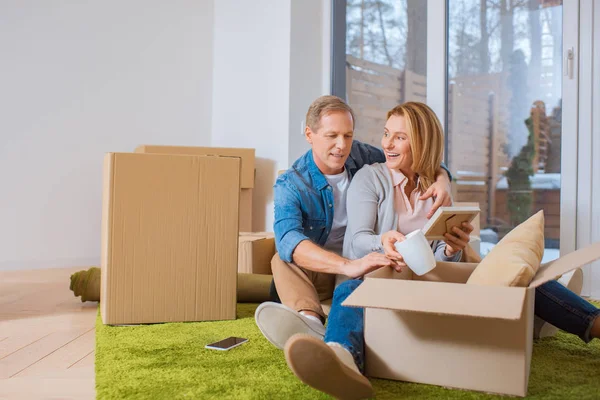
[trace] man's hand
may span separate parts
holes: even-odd
[[[420,196],[419,200],[425,200],[431,197],[435,197],[435,201],[432,207],[427,216],[428,219],[432,217],[439,207],[444,206],[452,206],[451,185],[448,176],[445,171],[438,174],[435,183],[431,185],[428,189],[424,194]]]
[[[407,265],[404,263],[402,255],[396,251],[395,247],[395,243],[405,240],[405,236],[397,231],[393,230],[385,233],[381,236],[381,240],[384,251],[386,256],[390,259],[396,262],[397,265],[401,268]],[[402,271],[397,269],[398,273]]]
[[[463,222],[461,228],[455,227],[454,226],[452,230],[453,234],[447,233],[444,234],[446,245],[445,252],[446,256],[450,257],[454,255],[459,251],[463,250],[468,245],[470,238],[470,234],[475,228],[469,223]]]
[[[400,267],[392,260],[391,260],[384,255],[379,253],[371,253],[364,257],[356,260],[350,261],[343,266],[343,274],[351,278],[357,278],[383,267],[391,267],[395,269],[399,272],[401,272]]]

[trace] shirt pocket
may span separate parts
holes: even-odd
[[[304,229],[305,233],[313,242],[317,244],[321,244],[320,242],[325,232],[326,228],[326,219],[304,219]]]

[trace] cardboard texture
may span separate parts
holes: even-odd
[[[469,285],[465,284],[477,263],[449,263],[439,262],[433,271],[420,277],[410,273],[380,272],[375,279],[371,275],[344,301],[343,306],[365,307],[365,360],[366,376],[518,396],[525,396],[527,392],[532,350],[534,311],[535,287],[600,258],[600,243],[596,243],[541,266],[529,287],[501,287]]]
[[[271,260],[276,253],[274,235],[272,232],[241,232],[239,238],[238,273],[266,274],[271,275]]]
[[[129,324],[236,319],[236,300],[240,158],[232,157],[110,153],[105,156],[102,222],[101,299],[100,303],[102,320],[104,324]]]
[[[422,230],[428,240],[445,240],[444,233],[450,233],[452,228],[456,226],[459,227],[464,222],[471,222],[479,215],[480,211],[479,206],[455,206],[451,207],[440,207],[427,223]]]
[[[239,228],[240,232],[250,232],[253,230],[252,227],[253,220],[252,216],[253,198],[253,189],[241,189],[240,192],[239,222]]]
[[[180,146],[144,145],[140,145],[135,150],[136,153],[172,154],[203,155],[228,156],[241,157],[241,169],[240,188],[246,189],[254,187],[255,173],[255,149],[251,148],[230,148],[208,147]]]

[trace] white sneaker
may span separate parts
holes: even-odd
[[[557,281],[569,289],[576,294],[580,296],[583,286],[583,271],[579,268],[574,270],[561,276]],[[546,337],[554,336],[558,332],[558,328],[536,316],[534,320],[534,339],[540,339]]]
[[[255,313],[255,320],[258,327],[267,340],[280,349],[283,349],[288,339],[294,335],[300,333],[306,334],[322,340],[325,334],[325,328],[321,322],[313,320],[282,304],[271,302],[266,302],[259,305]]]

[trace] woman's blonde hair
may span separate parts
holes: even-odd
[[[411,168],[419,177],[419,190],[422,192],[426,191],[435,181],[436,174],[441,164],[444,142],[444,133],[440,122],[433,110],[425,104],[420,102],[406,102],[388,111],[386,120],[393,116],[404,116],[406,125],[409,135],[413,161]]]

